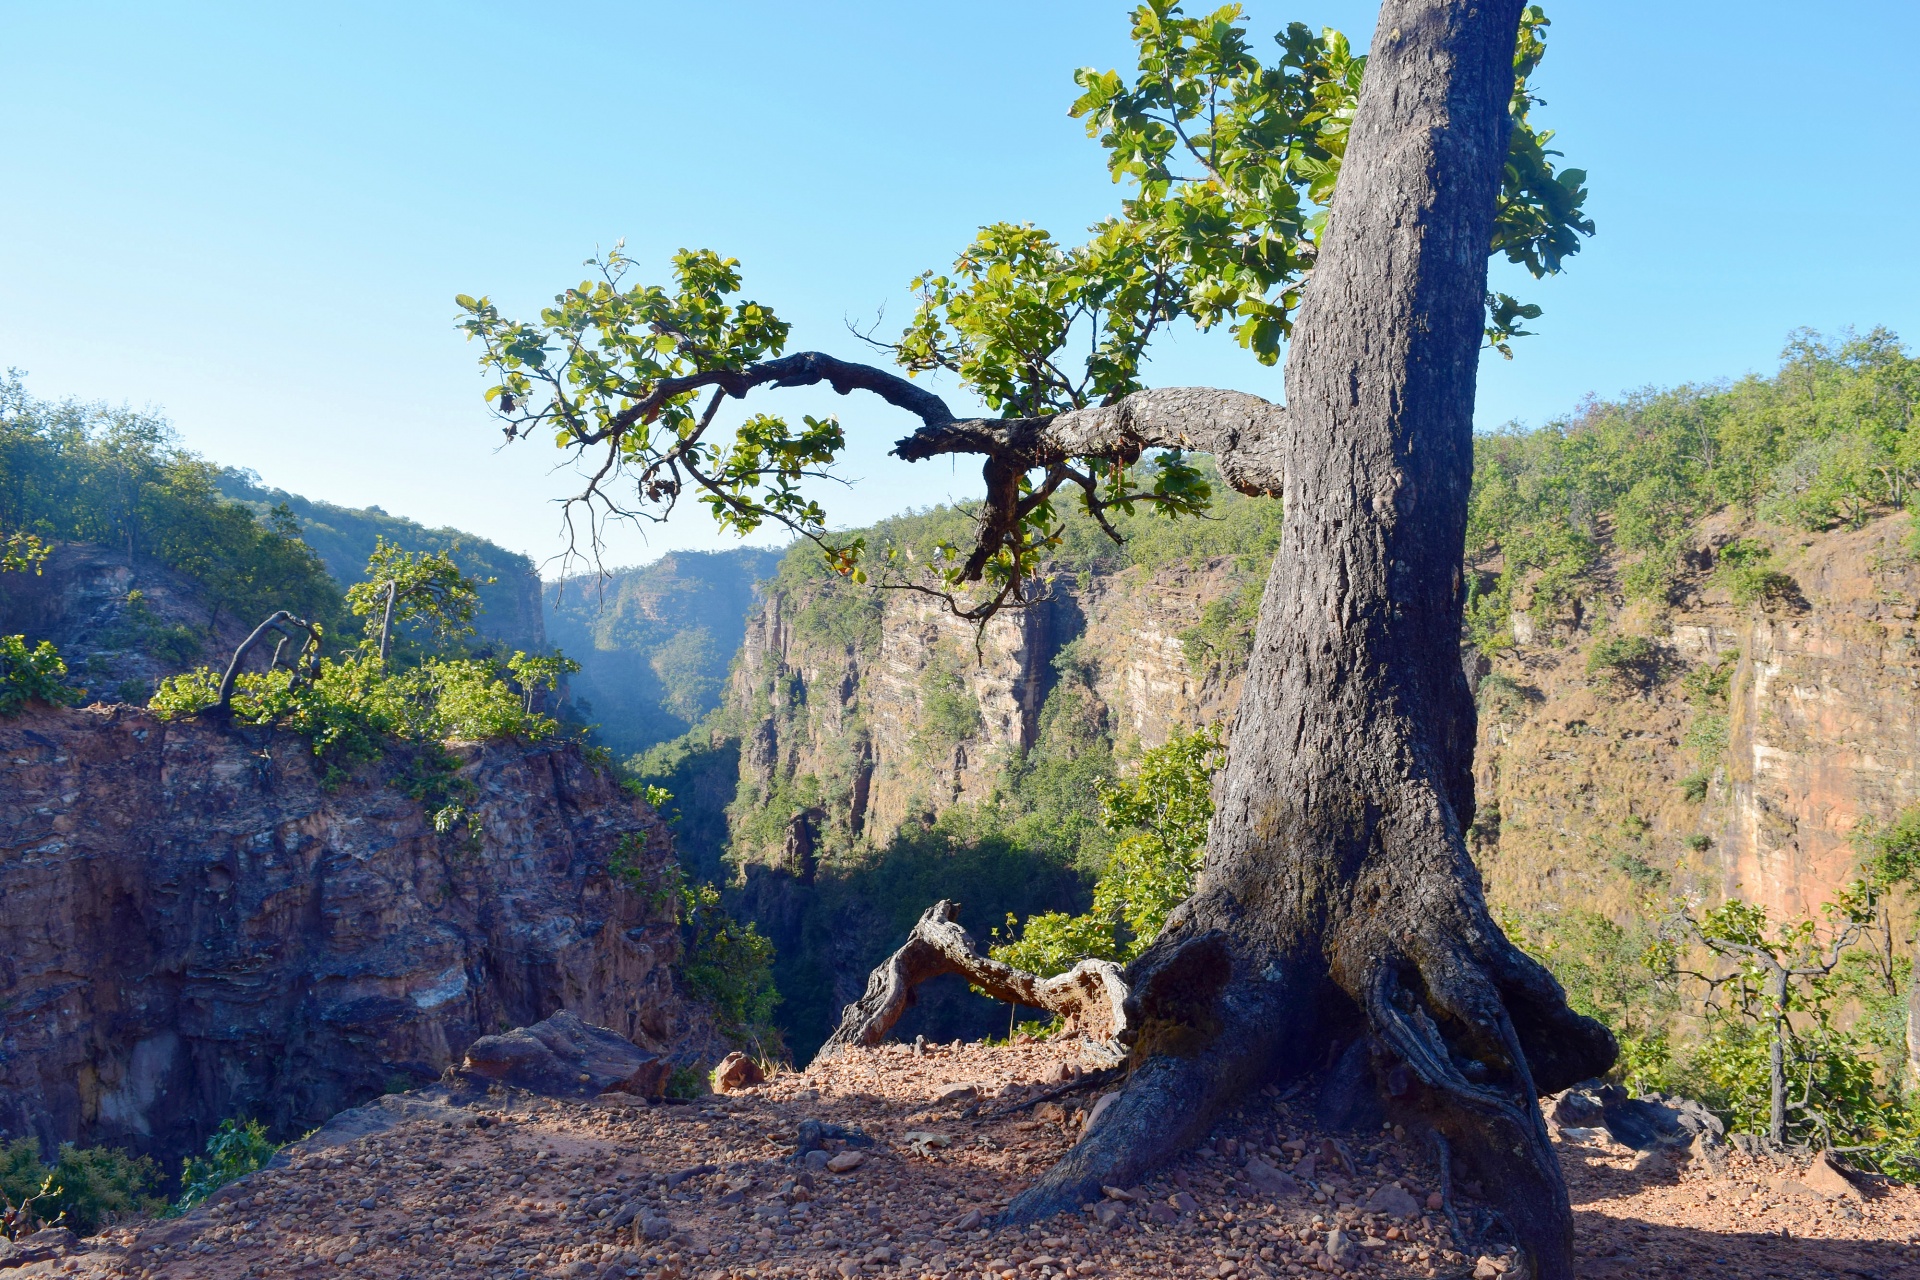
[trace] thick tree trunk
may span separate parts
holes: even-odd
[[[1608,1068],[1616,1049],[1604,1027],[1570,1013],[1555,981],[1508,942],[1491,918],[1462,836],[1472,817],[1473,704],[1459,663],[1463,542],[1472,463],[1471,427],[1491,223],[1506,149],[1519,0],[1389,0],[1383,5],[1326,234],[1288,357],[1286,413],[1275,417],[1287,520],[1266,593],[1198,890],[1129,972],[1134,1074],[1102,1124],[1009,1208],[1014,1219],[1033,1219],[1097,1197],[1100,1184],[1124,1184],[1205,1135],[1222,1107],[1247,1085],[1321,1064],[1332,1045],[1364,1038],[1376,1076],[1396,1115],[1433,1126],[1483,1179],[1542,1280],[1572,1276],[1570,1206],[1536,1098]]]

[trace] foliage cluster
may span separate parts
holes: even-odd
[[[16,714],[32,701],[52,706],[67,706],[76,704],[84,693],[67,682],[68,668],[51,641],[42,640],[29,648],[23,635],[0,636],[0,718]]]
[[[328,623],[339,615],[340,593],[287,514],[268,509],[261,517],[222,498],[217,468],[180,447],[169,424],[153,415],[72,401],[51,403],[29,395],[16,372],[0,377],[0,527],[43,541],[89,541],[124,550],[129,558],[148,557],[194,581],[210,610],[209,627],[221,617],[251,619],[280,607]]]
[[[164,1199],[154,1194],[160,1175],[152,1160],[107,1147],[83,1148],[70,1143],[61,1145],[51,1167],[42,1160],[37,1140],[26,1136],[0,1148],[0,1237],[13,1239],[47,1225],[65,1225],[84,1237],[115,1219],[158,1212],[166,1205]]]
[[[451,799],[451,770],[438,746],[449,739],[481,741],[513,737],[539,741],[558,732],[559,723],[536,708],[542,690],[552,690],[576,665],[558,653],[529,655],[518,651],[507,658],[446,656],[471,630],[474,589],[444,553],[407,553],[380,543],[368,566],[368,579],[351,589],[352,609],[369,620],[358,649],[338,657],[320,657],[298,670],[283,665],[238,673],[229,710],[236,723],[281,727],[303,738],[324,768],[327,786],[343,784],[355,766],[379,760],[393,743],[414,744],[416,773],[410,784],[418,799],[438,800],[434,825],[443,832],[468,821],[469,811]],[[222,674],[205,665],[163,680],[148,705],[162,720],[195,716],[218,706]],[[410,624],[416,641],[405,654],[383,655],[386,582],[406,587],[396,598],[395,617]]]
[[[1475,639],[1490,652],[1510,643],[1509,616],[1522,603],[1542,619],[1553,617],[1593,587],[1608,542],[1628,560],[1621,584],[1630,594],[1662,601],[1687,567],[1692,526],[1707,513],[1732,505],[1782,526],[1813,530],[1858,525],[1873,513],[1912,504],[1920,471],[1920,363],[1885,329],[1827,339],[1806,330],[1791,334],[1778,373],[1722,385],[1639,392],[1618,402],[1590,401],[1577,415],[1531,431],[1514,428],[1478,437],[1468,535],[1470,625]],[[1738,601],[1763,602],[1791,595],[1792,580],[1769,564],[1766,543],[1745,538],[1721,550],[1717,574]]]
[[[279,507],[290,513],[300,537],[313,549],[337,584],[357,581],[380,542],[409,551],[446,554],[472,584],[480,604],[476,622],[484,649],[509,651],[543,643],[533,562],[490,541],[450,528],[430,528],[375,507],[350,509],[266,486],[256,473],[228,467],[216,479],[221,495],[265,520]]]
[[[1254,49],[1237,4],[1191,18],[1175,0],[1149,0],[1132,11],[1135,72],[1079,70],[1072,111],[1104,151],[1122,200],[1077,246],[1027,223],[986,225],[945,272],[925,271],[910,282],[919,306],[897,340],[873,342],[910,374],[949,374],[1003,417],[1035,417],[1112,402],[1138,389],[1153,339],[1172,325],[1227,326],[1261,362],[1276,363],[1317,251],[1366,63],[1341,33],[1294,24],[1276,34],[1269,61]],[[832,570],[864,582],[867,540],[836,535],[802,483],[829,470],[846,444],[837,421],[755,415],[735,428],[730,444],[710,433],[724,399],[760,385],[818,381],[822,375],[780,363],[790,329],[767,306],[743,296],[739,263],[709,250],[681,250],[673,259],[671,286],[628,283],[632,262],[621,245],[588,263],[595,274],[561,293],[533,321],[507,318],[489,298],[460,295],[461,324],[494,382],[485,393],[510,437],[549,435],[563,450],[604,452],[577,498],[595,532],[610,518],[665,519],[686,492],[708,506],[720,526],[744,533],[775,520],[819,546]],[[947,596],[961,616],[980,619],[1024,589],[1065,538],[1066,495],[1094,522],[1139,512],[1190,517],[1212,505],[1216,485],[1177,449],[1128,465],[1106,454],[1047,463],[1005,480],[997,497],[1011,514],[934,548],[903,575],[893,555],[880,556],[891,581],[923,588],[929,572],[946,592],[981,588],[986,598],[969,605]],[[1542,276],[1557,271],[1590,233],[1582,170],[1555,170],[1551,132],[1536,128],[1530,79],[1544,55],[1547,19],[1536,5],[1525,10],[1513,58],[1510,143],[1489,251]],[[1488,340],[1504,353],[1539,307],[1490,294]],[[892,376],[842,370],[827,379],[840,391],[862,386],[909,406],[917,393]],[[633,484],[633,498],[610,491],[615,479]]]
[[[184,1212],[203,1202],[218,1189],[265,1166],[281,1147],[269,1139],[265,1126],[258,1120],[238,1120],[230,1118],[222,1121],[206,1143],[203,1156],[184,1158],[181,1178],[180,1193],[173,1207],[174,1212]]]
[[[1920,808],[1884,828],[1862,830],[1863,875],[1813,917],[1774,922],[1764,908],[1733,898],[1707,909],[1675,901],[1661,925],[1622,924],[1580,909],[1503,922],[1511,936],[1555,972],[1575,1009],[1610,1025],[1622,1045],[1617,1073],[1633,1091],[1657,1089],[1700,1098],[1735,1130],[1783,1145],[1834,1149],[1871,1168],[1911,1181],[1920,1173],[1920,1083],[1907,1075],[1906,1004],[1913,966],[1897,953],[1888,894],[1911,881],[1920,848]]]
[[[1144,752],[1131,777],[1100,783],[1101,824],[1121,836],[1094,888],[1092,909],[1079,915],[1056,911],[1030,917],[1021,925],[1009,915],[1006,941],[992,948],[992,956],[1020,968],[1047,976],[1066,971],[1083,958],[1126,960],[1137,954],[1158,934],[1171,910],[1191,894],[1200,866],[1213,809],[1210,781],[1226,756],[1220,727],[1211,725]]]

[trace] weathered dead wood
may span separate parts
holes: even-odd
[[[821,1052],[830,1054],[844,1048],[879,1044],[914,1001],[914,989],[923,981],[956,972],[993,998],[1053,1012],[1064,1019],[1066,1035],[1083,1035],[1098,1042],[1114,1042],[1127,1028],[1127,988],[1117,964],[1090,959],[1055,977],[1041,978],[980,954],[972,935],[955,920],[956,904],[942,899],[922,915],[904,945],[870,974],[864,996],[844,1009],[840,1025]]]

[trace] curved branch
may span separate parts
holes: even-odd
[[[1281,447],[1285,408],[1246,393],[1222,389],[1183,387],[1137,391],[1110,405],[1071,410],[1049,417],[1008,419],[970,419],[928,424],[896,444],[893,454],[909,462],[944,454],[965,453],[984,454],[1027,469],[1061,464],[1080,456],[1132,462],[1150,448],[1174,448],[1212,454],[1232,488],[1252,496],[1278,496],[1282,488]]]
[[[923,914],[904,945],[870,974],[865,995],[843,1010],[840,1026],[822,1048],[823,1055],[845,1048],[878,1044],[913,1003],[915,986],[932,978],[957,972],[995,999],[1047,1010],[1064,1018],[1068,1034],[1084,1034],[1098,1041],[1114,1042],[1127,1028],[1126,999],[1129,991],[1117,965],[1101,960],[1084,960],[1067,973],[1043,979],[980,954],[970,933],[955,921],[956,903],[942,899]]]

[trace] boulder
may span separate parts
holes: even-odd
[[[1258,1156],[1249,1157],[1244,1169],[1247,1179],[1260,1194],[1271,1197],[1291,1194],[1300,1190],[1300,1185],[1294,1178]]]
[[[714,1091],[722,1094],[734,1092],[764,1082],[765,1076],[759,1064],[742,1052],[734,1051],[726,1056],[713,1070],[711,1080]]]
[[[1823,1152],[1815,1158],[1799,1180],[1812,1191],[1830,1200],[1849,1200],[1857,1202],[1865,1198],[1864,1192],[1847,1171],[1841,1168],[1830,1153]]]
[[[462,1068],[468,1075],[552,1097],[588,1097],[606,1092],[623,1092],[642,1097],[660,1097],[672,1070],[669,1061],[647,1052],[610,1029],[588,1025],[570,1012],[562,1011],[538,1023],[501,1034],[480,1037],[469,1046]]]
[[[1374,1191],[1363,1207],[1367,1213],[1380,1213],[1403,1220],[1419,1216],[1422,1208],[1413,1195],[1397,1184],[1389,1183]]]

